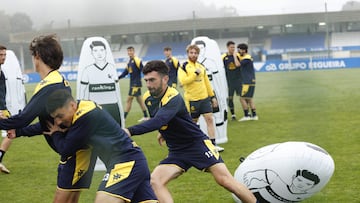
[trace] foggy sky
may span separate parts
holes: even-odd
[[[320,12],[325,11],[325,2],[327,2],[328,11],[339,11],[348,0],[305,0],[301,1],[293,0],[215,0],[180,0],[178,1],[164,0],[66,0],[1,0],[1,6],[0,10],[4,10],[6,14],[13,14],[17,12],[25,13],[31,17],[35,28],[40,28],[46,24],[51,24],[54,28],[67,26],[69,19],[71,26],[83,26],[107,24],[116,24],[138,22],[163,21],[193,18],[193,10],[197,18],[216,17],[221,17],[235,15],[245,16],[254,15],[281,14],[290,13],[313,12]],[[229,9],[223,10],[223,6],[236,8],[236,10]]]

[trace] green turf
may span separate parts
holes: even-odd
[[[335,162],[335,173],[324,189],[304,202],[309,203],[321,203],[360,202],[360,198],[355,194],[360,188],[358,179],[360,175],[360,135],[359,126],[360,116],[359,111],[360,91],[360,69],[341,69],[337,70],[263,73],[257,73],[257,86],[255,96],[259,121],[254,121],[242,123],[236,122],[228,122],[228,134],[229,142],[220,146],[225,147],[225,151],[221,154],[232,174],[239,165],[238,157],[247,155],[260,147],[274,143],[289,141],[304,141],[316,144],[327,150],[332,156]],[[43,202],[51,202],[56,188],[56,180],[58,156],[47,145],[41,135],[34,138],[19,138],[14,141],[12,146],[6,155],[4,162],[11,171],[10,175],[0,174],[0,202],[4,203]],[[170,189],[176,202],[216,202],[227,203],[233,202],[230,193],[216,184],[212,177],[208,174],[200,172],[195,169],[190,169],[187,173],[169,184]],[[166,156],[166,148],[158,146],[155,133],[133,138],[141,145],[148,159],[151,171],[160,160]],[[98,184],[102,177],[102,172],[96,172],[91,189],[83,192],[80,202],[85,203],[93,201]],[[127,126],[135,124],[142,115],[139,107],[134,100],[133,107],[127,119]],[[128,80],[121,80],[123,100],[125,100],[128,89]],[[235,104],[238,118],[243,116],[237,96]],[[34,85],[26,85],[30,96]]]

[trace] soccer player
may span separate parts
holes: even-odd
[[[5,63],[6,57],[6,52],[7,48],[4,46],[0,45],[0,110],[4,116],[4,118],[8,118],[10,116],[10,112],[7,110],[6,103],[6,79],[4,73],[1,69],[1,65]],[[1,143],[0,148],[0,172],[4,173],[9,174],[10,172],[2,162],[2,160],[6,152],[9,148],[11,144],[11,139],[4,137]]]
[[[228,106],[232,115],[232,120],[235,121],[236,119],[233,98],[235,92],[239,97],[241,93],[241,81],[240,60],[240,56],[235,49],[235,42],[231,41],[228,41],[226,45],[227,47],[227,52],[222,55],[222,59],[224,64],[227,81],[228,89]]]
[[[150,61],[145,66],[143,70],[145,82],[148,90],[144,95],[144,99],[150,115],[151,119],[137,125],[125,129],[129,135],[138,135],[157,130],[159,130],[158,140],[161,145],[164,140],[168,148],[169,154],[154,170],[151,175],[151,184],[160,202],[172,203],[173,201],[171,194],[166,186],[171,180],[175,179],[192,167],[194,167],[200,170],[210,172],[217,183],[236,195],[243,203],[255,203],[256,199],[252,193],[243,185],[235,180],[228,170],[219,153],[209,139],[192,120],[186,107],[183,99],[177,90],[167,85],[169,79],[168,72],[168,68],[163,61]]]
[[[255,90],[255,71],[252,58],[248,53],[248,45],[244,43],[242,43],[237,46],[239,54],[240,54],[240,64],[242,80],[241,96],[240,100],[244,113],[244,117],[238,120],[241,121],[239,122],[253,120],[257,120],[259,119],[256,112],[256,107],[253,98]],[[249,109],[251,109],[251,113],[250,115]]]
[[[174,88],[178,87],[177,86],[177,75],[178,69],[180,66],[179,60],[176,57],[172,56],[172,51],[171,47],[165,47],[164,50],[164,54],[166,58],[165,62],[168,67],[169,67],[169,80],[168,85]]]
[[[130,87],[126,103],[124,114],[125,120],[131,108],[132,102],[134,97],[135,97],[143,112],[143,117],[137,121],[141,122],[144,121],[148,119],[148,116],[145,105],[142,99],[141,94],[141,89],[142,85],[141,80],[141,73],[143,66],[142,62],[139,58],[135,56],[135,51],[134,47],[131,46],[127,48],[127,52],[129,57],[129,61],[125,70],[118,78],[120,79],[125,77],[126,75],[130,74]]]
[[[71,90],[69,84],[63,77],[58,70],[63,62],[63,52],[59,42],[54,35],[48,35],[46,36],[40,36],[33,39],[29,46],[30,51],[34,67],[36,71],[40,76],[41,80],[35,88],[33,96],[28,103],[20,113],[12,116],[7,119],[0,120],[0,129],[8,130],[8,137],[13,138],[21,136],[31,136],[43,134],[44,131],[48,131],[47,124],[54,121],[46,111],[45,106],[48,96],[54,91],[58,89],[63,89],[70,92]],[[74,156],[68,157],[61,156],[58,171],[57,187],[54,199],[54,203],[58,203],[69,202],[74,203],[78,202],[81,190],[90,187],[90,183],[93,172],[92,166],[95,162],[96,158],[88,147],[85,146],[74,154]],[[59,152],[55,144],[55,140],[51,136],[43,135],[50,147],[56,152]],[[39,119],[38,123],[28,126],[35,118]],[[83,157],[91,157],[84,160],[80,159]]]
[[[188,59],[182,66],[178,71],[178,79],[184,90],[184,97],[187,109],[190,113],[194,123],[197,123],[201,114],[204,117],[207,127],[208,136],[219,152],[223,151],[225,149],[216,145],[215,132],[215,128],[213,116],[213,108],[218,108],[218,103],[211,85],[204,66],[197,62],[200,49],[197,45],[189,45],[186,50],[187,50]]]
[[[111,202],[117,203],[134,202],[158,202],[150,183],[150,173],[145,156],[142,151],[137,145],[121,128],[108,112],[104,110],[93,101],[85,100],[75,101],[69,92],[65,90],[58,90],[49,95],[46,105],[46,109],[54,119],[54,125],[49,124],[50,131],[46,132],[52,137],[59,153],[65,157],[71,157],[84,146],[89,145],[93,150],[106,165],[106,173],[100,184],[95,200],[96,203]],[[66,127],[66,129],[61,128]]]

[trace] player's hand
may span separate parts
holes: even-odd
[[[195,71],[195,72],[198,76],[201,72],[201,69],[199,68],[198,67]]]
[[[3,119],[7,119],[8,117],[3,113],[4,112],[0,110],[0,120]]]
[[[158,132],[157,139],[160,146],[163,146],[163,144],[165,141],[160,132],[159,134]]]
[[[16,138],[16,130],[14,129],[10,129],[12,130],[7,130],[7,136],[9,139],[13,139]]]
[[[63,133],[67,131],[67,128],[62,128],[59,126],[48,121],[47,124],[47,128],[48,126],[49,131],[44,131],[43,134],[51,136],[53,133],[57,132],[61,132]]]
[[[218,102],[216,98],[217,97],[213,97],[211,100],[212,106],[214,108],[218,108]]]
[[[126,128],[123,128],[123,129],[128,136],[131,137],[130,131]]]

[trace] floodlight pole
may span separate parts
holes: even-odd
[[[329,37],[330,39],[329,31],[328,18],[328,14],[327,3],[325,0],[325,16],[326,32],[326,45],[327,53],[327,57],[330,58],[330,41]]]
[[[193,27],[192,25],[193,29],[193,38],[197,37],[196,36],[196,18],[195,11],[192,12],[193,18]]]

